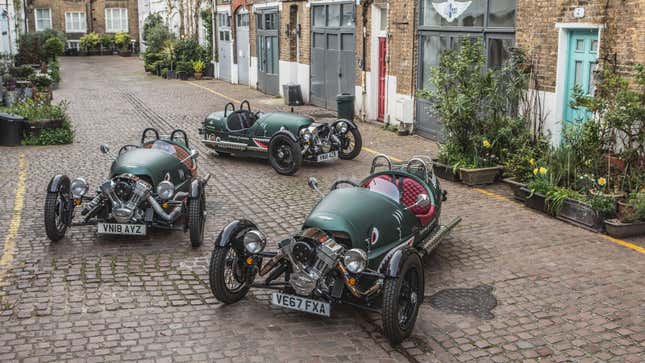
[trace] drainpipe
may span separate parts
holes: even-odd
[[[212,51],[212,61],[213,65],[215,64],[218,42],[217,33],[218,35],[217,28],[217,13],[216,9],[217,5],[217,0],[212,0],[211,14],[212,18],[212,45],[211,43]],[[215,78],[219,78],[219,66],[217,70],[217,75],[214,74]]]
[[[362,81],[362,113],[361,117],[364,121],[367,119],[366,114],[366,103],[367,99],[366,84],[366,69],[367,31],[367,16],[369,9],[373,2],[373,0],[361,0],[360,2],[362,14],[362,55],[361,59]]]

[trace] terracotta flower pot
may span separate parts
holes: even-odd
[[[201,80],[203,76],[203,75],[200,71],[200,73],[195,72],[197,73],[194,73],[194,78],[197,80]]]
[[[459,171],[460,178],[463,183],[469,186],[485,185],[494,183],[499,177],[503,171],[503,166],[494,166],[496,167],[478,168],[473,169],[461,168]]]

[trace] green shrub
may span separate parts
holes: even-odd
[[[176,41],[174,45],[174,51],[177,61],[187,61],[191,62],[197,60],[206,60],[207,56],[205,51],[203,47],[199,45],[197,41],[193,39],[181,39],[183,40]]]
[[[21,65],[23,66],[12,67],[10,68],[9,73],[14,77],[17,79],[22,80],[26,80],[30,78],[31,76],[35,74],[35,71],[33,67],[29,65]]]
[[[58,120],[67,118],[67,110],[68,104],[65,100],[57,104],[49,104],[37,102],[33,100],[29,99],[24,102],[19,103],[13,106],[10,110],[10,112],[21,116],[28,120],[45,120],[49,119]]]
[[[89,50],[97,49],[99,46],[101,42],[101,40],[100,36],[96,33],[90,33],[85,35],[80,38],[80,47],[84,49]]]
[[[64,41],[57,37],[51,37],[45,41],[44,45],[44,49],[46,56],[47,54],[47,59],[54,59],[58,56],[62,55],[65,49],[65,45]]]
[[[162,49],[167,40],[174,40],[174,34],[169,31],[160,14],[151,14],[145,19],[143,30],[143,40],[146,46],[146,52],[157,53],[161,52]]]
[[[60,128],[54,129],[45,129],[37,136],[26,135],[23,137],[22,144],[25,145],[57,145],[68,144],[73,143],[74,139],[74,133],[69,122],[65,120]]]
[[[176,69],[178,74],[184,74],[191,75],[193,72],[193,67],[191,62],[189,61],[180,61],[176,63],[178,64]]]
[[[115,41],[115,36],[112,34],[102,34],[98,37],[100,38],[99,42],[101,46],[105,49],[110,49],[112,45]]]
[[[42,91],[47,89],[51,86],[52,82],[52,80],[50,76],[46,74],[40,74],[36,75],[33,75],[29,78],[33,86]]]
[[[61,81],[60,70],[60,66],[57,60],[53,60],[49,65],[48,70],[49,68],[49,75],[53,83],[58,83]]]
[[[120,32],[115,34],[114,38],[114,42],[117,47],[122,51],[126,51],[129,49],[130,43],[132,38],[131,37],[128,33],[122,32]]]
[[[63,48],[66,41],[64,33],[49,29],[45,31],[21,34],[18,44],[18,52],[16,56],[16,64],[39,64],[48,61],[51,56],[46,50],[45,43],[51,38],[56,38],[61,42],[53,41],[59,44],[62,42]],[[49,45],[53,47],[53,42]]]

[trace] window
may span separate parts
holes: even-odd
[[[35,31],[41,31],[52,28],[51,9],[47,8],[39,8],[34,10],[35,20]]]
[[[86,20],[84,12],[65,12],[65,26],[66,32],[71,33],[82,33],[86,32]]]
[[[218,13],[218,27],[230,27],[230,16],[226,13]]]
[[[313,7],[313,14],[312,19],[314,27],[355,27],[355,16],[354,12],[355,6],[352,4],[330,4],[328,5],[318,5]]]
[[[126,8],[105,8],[105,26],[106,32],[110,33],[123,32],[128,32],[128,16]]]
[[[380,19],[379,30],[382,31],[386,31],[387,29],[387,8],[381,8],[379,9],[380,15]]]
[[[248,13],[244,13],[242,14],[238,14],[237,17],[237,26],[240,27],[249,27],[249,15]]]
[[[486,0],[461,1],[453,2],[442,0],[423,0],[422,16],[421,23],[425,26],[461,26],[465,27],[484,26],[484,13]]]
[[[67,42],[67,47],[68,49],[72,49],[78,51],[80,50],[80,41],[72,40]]]

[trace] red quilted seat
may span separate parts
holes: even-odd
[[[411,178],[403,178],[401,202],[404,206],[408,207],[415,204],[418,195],[427,193],[427,190],[417,181]],[[434,217],[436,210],[435,205],[433,204],[426,207],[416,206],[409,210],[418,217],[423,226],[427,225]],[[374,178],[377,178],[383,179],[392,182],[392,176],[388,175],[381,175]],[[361,186],[368,187],[369,183],[373,180],[373,178],[368,180]]]
[[[406,206],[414,205],[418,196],[421,194],[426,194],[427,190],[420,183],[413,179],[409,178],[403,178],[403,193],[401,202]],[[411,210],[419,219],[422,225],[426,225],[433,219],[435,212],[435,204],[424,207],[418,206],[413,207]]]

